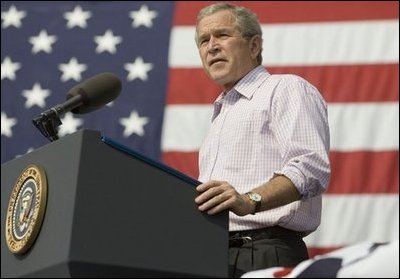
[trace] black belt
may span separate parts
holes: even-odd
[[[303,236],[302,232],[295,231],[291,230],[278,226],[269,227],[254,230],[238,231],[233,231],[229,232],[229,247],[239,247],[247,243],[263,239],[286,238],[302,238]]]

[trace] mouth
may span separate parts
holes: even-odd
[[[221,62],[227,62],[227,60],[220,58],[215,58],[213,59],[208,63],[210,67],[216,63]]]

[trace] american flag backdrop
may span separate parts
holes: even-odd
[[[64,101],[67,91],[78,83],[101,72],[113,72],[122,80],[122,92],[118,99],[101,109],[85,115],[65,114],[58,135],[63,136],[83,128],[99,130],[103,134],[154,159],[159,160],[195,178],[198,174],[197,152],[210,123],[213,101],[221,91],[203,72],[194,40],[196,12],[212,2],[66,1],[42,1],[23,2],[1,1],[1,159],[3,163],[49,143],[32,124],[32,119],[45,110]],[[257,13],[262,24],[264,42],[263,49],[264,64],[271,73],[294,73],[306,78],[318,88],[328,102],[328,112],[331,135],[331,158],[332,174],[329,189],[323,197],[322,223],[318,230],[305,239],[312,254],[364,241],[386,242],[399,238],[399,5],[397,1],[298,1],[244,2],[235,3],[248,7]]]

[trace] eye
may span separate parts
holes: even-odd
[[[209,40],[208,39],[204,39],[200,41],[200,44],[201,46],[208,43]]]
[[[217,37],[220,38],[224,38],[229,37],[229,34],[224,32],[222,32],[218,34]]]

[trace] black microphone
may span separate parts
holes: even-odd
[[[121,88],[121,81],[117,76],[111,73],[101,73],[78,84],[72,88],[67,95],[67,100],[63,103],[57,105],[42,113],[37,118],[33,119],[33,123],[42,133],[46,137],[53,141],[58,139],[56,127],[61,125],[60,117],[68,111],[72,111],[73,113],[82,114],[96,110],[113,100],[120,94]]]
[[[63,104],[59,104],[48,110],[42,113],[46,115],[54,113],[59,117],[69,111],[79,114],[87,113],[95,110],[115,99],[119,94],[121,90],[121,82],[117,76],[111,73],[101,73],[78,84],[71,89],[70,90],[67,95],[67,99]]]

